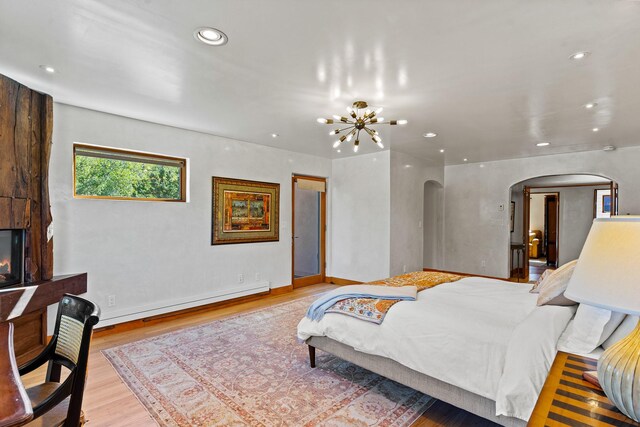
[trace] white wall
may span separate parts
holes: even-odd
[[[423,230],[424,182],[432,180],[443,184],[444,178],[444,168],[431,163],[425,160],[419,159],[397,151],[391,151],[390,182],[391,227],[390,244],[390,276],[401,274],[405,268],[407,272],[421,270],[424,266],[423,262],[424,240]]]
[[[333,160],[331,194],[331,232],[332,246],[329,252],[331,263],[331,276],[360,281],[370,281],[388,277],[390,269],[390,155],[389,150],[388,151]]]
[[[280,287],[291,283],[291,174],[295,173],[329,177],[331,173],[331,160],[135,120],[55,103],[54,110],[54,129],[50,181],[55,237],[55,274],[89,272],[88,297],[100,305],[103,311],[101,326],[152,314],[158,309],[180,303],[197,305],[211,301],[231,298],[270,287]],[[190,202],[182,203],[74,199],[72,195],[72,145],[78,142],[139,150],[189,158],[189,180]],[[211,179],[213,175],[280,183],[280,242],[211,246]],[[115,294],[116,306],[108,307],[106,298]],[[244,283],[238,283],[238,273],[244,274]]]
[[[628,147],[611,152],[595,151],[488,162],[481,168],[479,164],[454,165],[445,167],[445,268],[448,270],[508,277],[509,259],[509,214],[510,188],[513,184],[536,176],[578,173],[595,174],[611,178],[619,183],[619,211],[621,215],[640,212],[640,192],[636,189],[640,178],[640,147]],[[504,212],[497,209],[500,204],[505,204]],[[482,268],[482,261],[486,261],[486,268]]]

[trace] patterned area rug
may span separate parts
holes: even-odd
[[[121,377],[160,426],[410,426],[435,400],[430,397],[321,351],[317,354],[317,369],[309,368],[307,346],[296,341],[296,327],[313,298],[306,298],[108,349],[103,352]]]

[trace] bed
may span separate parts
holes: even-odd
[[[505,426],[522,426],[526,424],[555,356],[558,339],[575,313],[576,306],[536,306],[537,295],[529,293],[530,285],[477,277],[468,277],[453,283],[447,283],[418,293],[417,301],[401,301],[392,306],[381,325],[367,322],[337,313],[328,313],[318,322],[304,317],[298,325],[298,337],[309,345],[312,365],[316,348],[320,349],[465,410]]]

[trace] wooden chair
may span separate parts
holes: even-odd
[[[93,328],[99,322],[100,308],[91,302],[73,295],[65,294],[59,304],[53,337],[46,348],[36,357],[19,368],[20,376],[30,372],[48,362],[48,367],[44,383],[27,389],[27,393],[33,406],[34,419],[28,426],[53,426],[76,427],[83,425],[84,421],[81,409],[85,384],[90,344]],[[60,382],[62,365],[70,372],[64,381]]]

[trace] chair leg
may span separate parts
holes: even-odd
[[[61,365],[58,364],[50,361],[48,365],[46,377],[46,381],[51,382],[60,382],[61,374]]]
[[[310,366],[311,368],[315,368],[316,367],[315,354],[315,347],[308,345],[309,355],[310,362]]]

